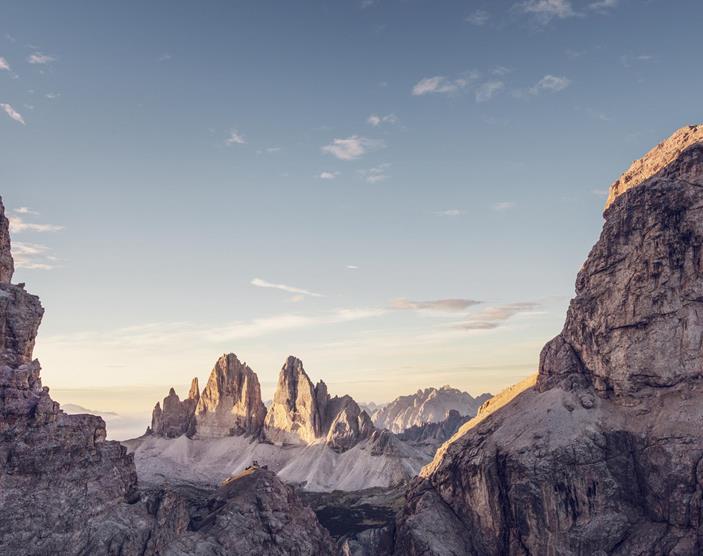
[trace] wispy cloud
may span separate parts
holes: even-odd
[[[530,302],[519,302],[500,306],[486,308],[474,315],[469,319],[456,325],[457,328],[465,330],[490,330],[498,327],[509,319],[520,313],[526,313],[535,311],[540,305]]]
[[[13,242],[12,247],[12,253],[16,268],[38,270],[50,270],[55,268],[56,258],[50,255],[50,250],[47,246],[33,243]]]
[[[256,338],[281,332],[288,332],[292,330],[337,324],[341,324],[378,317],[386,314],[386,310],[374,308],[344,308],[329,312],[311,315],[285,313],[246,321],[238,321],[215,326],[205,326],[187,322],[157,322],[131,326],[103,332],[88,331],[43,338],[43,343],[64,346],[68,345],[75,346],[79,345],[113,347],[128,346],[132,348],[156,347],[172,345],[181,345],[185,342],[192,343],[215,343],[219,344],[236,340]]]
[[[333,180],[335,179],[339,176],[340,172],[336,171],[324,171],[319,174],[319,178],[323,180]]]
[[[424,310],[444,312],[461,312],[482,302],[476,300],[455,298],[451,299],[444,299],[424,301],[414,301],[403,298],[392,300],[390,307],[395,310]]]
[[[237,144],[241,145],[246,143],[246,139],[238,130],[234,129],[235,130],[231,130],[229,136],[225,139],[225,144],[229,146]]]
[[[655,58],[648,54],[633,55],[629,54],[625,54],[620,57],[620,62],[624,67],[629,68],[636,64],[650,62]]]
[[[321,294],[304,289],[283,284],[272,283],[259,278],[254,278],[250,283],[254,286],[262,288],[267,288],[276,289],[290,293],[303,295],[313,297],[325,297]]]
[[[53,232],[62,230],[64,227],[59,225],[47,224],[31,223],[25,222],[20,216],[13,215],[9,216],[10,231],[14,233],[19,233],[27,231],[34,232]]]
[[[412,91],[413,96],[421,96],[431,94],[453,94],[465,88],[469,85],[470,80],[465,78],[449,79],[444,76],[434,76],[421,79],[415,84]]]
[[[55,61],[57,59],[53,56],[43,54],[39,52],[36,52],[29,55],[27,59],[28,63],[33,64],[37,64],[44,65],[49,64]]]
[[[19,207],[15,209],[12,211],[18,214],[33,215],[39,215],[39,212],[36,211],[28,207]]]
[[[504,89],[505,85],[502,81],[495,80],[493,81],[489,81],[479,85],[475,92],[475,98],[477,102],[485,102],[491,99],[495,95],[503,89]]]
[[[390,177],[386,173],[387,168],[389,168],[391,164],[386,163],[375,167],[363,170],[359,170],[359,174],[364,177],[365,181],[372,184],[377,183],[384,181]]]
[[[577,15],[571,4],[570,0],[528,0],[517,5],[518,10],[536,17],[543,23],[549,23],[552,19],[557,18],[561,19]]]
[[[471,14],[465,18],[465,21],[475,26],[484,26],[489,21],[491,17],[490,13],[484,10],[479,9],[475,11]]]
[[[508,201],[502,201],[504,202],[499,202],[492,205],[492,209],[496,211],[501,212],[509,210],[515,207],[516,203]]]
[[[11,68],[9,64],[5,58],[4,57],[0,57],[0,70],[12,71],[11,70]]]
[[[398,119],[395,114],[381,115],[373,114],[367,118],[367,123],[373,126],[377,127],[383,124],[398,124]]]
[[[336,138],[328,145],[321,147],[322,153],[330,154],[341,160],[348,161],[358,159],[371,150],[381,148],[385,145],[382,141],[370,139],[360,136],[355,135],[342,139]]]
[[[548,74],[541,79],[533,86],[528,89],[528,94],[535,96],[545,92],[551,92],[553,93],[562,91],[571,85],[571,80],[565,77]]]
[[[455,217],[460,216],[465,214],[465,211],[461,209],[447,209],[442,211],[438,211],[434,214],[440,215],[438,216]]]
[[[360,268],[356,265],[346,265],[346,267],[345,268],[349,270],[357,270]]]
[[[596,12],[603,13],[607,12],[617,7],[619,3],[619,0],[598,0],[591,3],[587,8]]]
[[[0,103],[0,108],[2,108],[7,115],[13,120],[23,125],[27,125],[22,115],[13,108],[10,104],[6,103]]]

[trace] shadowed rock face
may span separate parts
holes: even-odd
[[[9,228],[9,221],[5,214],[5,210],[1,200],[0,201],[0,283],[4,284],[8,284],[11,282],[14,271],[14,262],[11,253],[11,246]]]
[[[163,410],[158,402],[152,412],[152,423],[150,429],[151,433],[170,438],[175,438],[185,434],[191,437],[195,432],[196,425],[195,420],[195,411],[199,401],[200,397],[197,378],[193,378],[188,398],[181,401],[173,388],[171,388],[169,394],[163,401]]]
[[[576,290],[562,333],[543,349],[537,381],[530,380],[490,402],[447,443],[409,489],[406,506],[398,519],[395,552],[402,555],[479,554],[701,554],[703,524],[701,465],[703,455],[703,153],[700,126],[686,127],[639,161],[612,188],[603,232],[578,276]]]

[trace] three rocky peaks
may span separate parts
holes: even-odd
[[[206,554],[332,554],[331,538],[310,509],[303,505],[291,487],[283,484],[271,470],[253,468],[230,479],[214,491],[165,486],[151,487],[139,486],[133,456],[119,442],[107,441],[104,419],[88,414],[70,415],[63,412],[40,381],[40,363],[33,359],[33,349],[43,310],[38,298],[26,292],[23,284],[11,284],[14,268],[10,247],[9,223],[0,200],[0,553],[11,555],[61,554],[124,555],[192,554],[199,550]],[[170,432],[181,425],[168,417],[161,425]],[[176,406],[172,396],[166,406],[169,416]],[[185,414],[195,399],[185,401]]]
[[[616,555],[688,555],[703,552],[703,125],[683,128],[636,163],[611,188],[603,232],[578,275],[575,293],[562,332],[543,349],[538,374],[493,398],[440,449],[434,459],[410,485],[393,527],[369,533],[357,553],[402,556],[573,554]],[[335,549],[314,515],[271,472],[253,469],[224,483],[215,493],[192,496],[171,488],[139,488],[132,459],[118,443],[105,441],[104,423],[99,417],[65,415],[41,385],[38,363],[31,356],[43,310],[38,299],[13,284],[7,218],[0,212],[0,552],[13,554],[334,554]],[[198,407],[204,408],[203,428],[213,434],[272,430],[305,439],[319,438],[334,427],[342,410],[330,413],[326,389],[302,380],[302,365],[287,361],[273,412],[258,411],[255,378],[236,360],[221,361],[206,403],[196,388],[184,403],[171,396],[156,421],[161,430],[198,431]],[[240,412],[248,404],[256,410],[247,418]],[[180,418],[192,411],[196,421]]]
[[[162,405],[157,402],[152,415],[152,423],[148,433],[171,438],[183,435],[200,439],[230,436],[248,436],[281,444],[309,444],[322,441],[336,451],[344,451],[371,436],[375,429],[368,414],[349,396],[331,397],[323,380],[313,384],[303,367],[302,360],[289,356],[280,372],[273,401],[268,411],[262,400],[260,386],[256,373],[232,353],[220,356],[201,395],[198,389],[198,379],[193,379],[188,397],[181,401],[172,387]]]

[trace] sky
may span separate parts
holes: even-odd
[[[321,0],[60,2],[26,0],[3,2],[0,24],[0,188],[11,222],[17,281],[41,297],[46,312],[35,351],[43,366],[42,377],[58,401],[133,416],[143,430],[153,404],[173,386],[184,395],[194,375],[204,384],[219,354],[233,351],[259,374],[264,400],[272,396],[280,367],[289,353],[300,357],[313,381],[324,379],[332,392],[379,403],[424,387],[449,384],[475,394],[498,391],[537,370],[540,348],[561,329],[577,272],[598,237],[607,187],[636,159],[680,126],[703,121],[700,37],[703,3],[690,0]]]

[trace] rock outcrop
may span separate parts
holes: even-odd
[[[377,428],[385,428],[395,433],[401,433],[412,426],[421,426],[426,423],[438,423],[448,418],[450,410],[458,411],[462,416],[474,416],[481,405],[490,398],[491,394],[482,394],[475,398],[466,392],[447,386],[439,388],[427,388],[423,390],[419,390],[414,394],[399,397],[373,413],[372,420]]]
[[[9,221],[5,214],[4,205],[0,199],[0,283],[7,284],[11,282],[14,271],[14,261],[11,252],[11,244],[9,226]]]
[[[580,272],[563,331],[542,352],[539,375],[490,402],[443,447],[410,488],[405,509],[399,517],[395,553],[404,555],[497,554],[699,554],[703,552],[703,257],[703,145],[700,125],[682,129],[638,162],[611,188],[603,232]]]
[[[128,502],[135,502],[137,478],[133,462],[119,442],[107,442],[104,420],[93,415],[66,415],[41,384],[39,362],[32,357],[36,335],[43,315],[43,309],[38,298],[27,293],[23,286],[10,284],[13,268],[7,222],[0,203],[0,529],[0,552],[11,554],[64,553],[107,553],[110,545],[136,548],[148,533],[146,522],[140,527],[134,524]]]
[[[139,489],[133,458],[120,443],[107,441],[104,419],[90,414],[69,415],[63,412],[40,381],[40,363],[32,358],[35,339],[44,311],[38,298],[27,293],[22,285],[11,285],[12,263],[7,225],[0,200],[0,553],[16,556],[44,554],[79,555],[127,555],[189,554],[332,555],[332,542],[311,511],[303,506],[293,491],[267,470],[250,469],[245,476],[230,480],[213,494],[199,492],[191,487]],[[188,409],[197,399],[197,382],[188,399],[181,403],[172,391],[164,405],[164,411],[157,422],[168,433],[181,424],[180,412],[184,403]],[[231,367],[227,359],[223,374]]]
[[[256,373],[244,363],[240,362],[234,354],[230,353],[220,357],[212,371],[206,386],[203,390],[195,410],[195,431],[198,436],[204,438],[222,437],[234,435],[245,435],[257,437],[261,434],[267,411],[262,401],[260,385]]]
[[[311,509],[303,505],[291,487],[283,484],[273,472],[260,468],[250,468],[242,473],[227,480],[214,492],[199,496],[192,488],[180,490],[174,500],[181,501],[179,535],[166,544],[165,553],[175,556],[234,554],[265,556],[287,556],[293,554],[313,556],[334,554],[334,545],[329,534],[321,525]],[[166,516],[173,516],[175,512],[170,508]],[[167,501],[169,506],[173,506],[173,502]]]
[[[337,397],[330,397],[326,384],[321,380],[315,387],[304,369],[302,361],[290,355],[281,370],[273,401],[266,418],[266,437],[275,442],[284,443],[312,444],[323,437],[330,447],[337,451],[344,451],[351,448],[361,440],[369,438],[375,429],[368,414],[360,409],[357,403],[349,396]]]
[[[152,422],[149,432],[169,438],[175,438],[182,435],[193,436],[196,430],[195,413],[200,397],[198,379],[194,378],[187,398],[181,401],[173,388],[169,390],[169,395],[163,399],[163,407],[157,402],[152,414]]]

